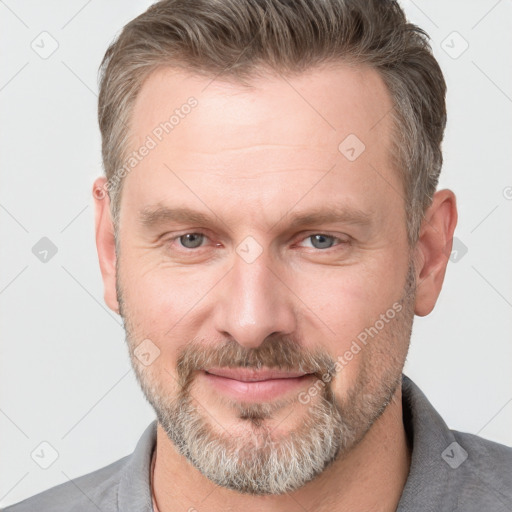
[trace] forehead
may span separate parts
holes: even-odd
[[[264,71],[245,85],[233,80],[201,76],[173,68],[163,67],[153,72],[145,81],[138,95],[133,109],[131,125],[132,143],[138,143],[185,104],[192,96],[198,101],[198,108],[194,109],[192,121],[173,126],[173,139],[182,136],[181,142],[191,142],[196,150],[219,150],[219,142],[228,146],[234,134],[239,142],[247,142],[253,145],[274,143],[283,145],[291,143],[304,142],[301,138],[307,137],[309,147],[331,147],[333,142],[341,141],[348,134],[355,134],[369,146],[374,146],[391,127],[389,112],[392,108],[392,102],[386,86],[377,71],[368,67],[339,63],[328,65],[318,66],[298,75],[288,76],[269,71]],[[193,128],[195,140],[187,140],[187,125]]]
[[[131,123],[130,150],[136,152],[151,139],[153,148],[134,167],[125,179],[123,196],[129,187],[132,201],[142,208],[151,204],[173,202],[177,179],[194,184],[192,192],[198,197],[217,198],[239,207],[236,197],[244,196],[246,205],[260,206],[276,199],[275,189],[280,187],[280,199],[287,209],[314,182],[330,169],[336,170],[315,189],[342,202],[345,190],[364,196],[361,200],[367,204],[389,200],[390,184],[396,199],[400,197],[401,185],[398,175],[392,168],[390,158],[392,101],[384,82],[376,71],[367,67],[339,64],[314,68],[294,77],[267,73],[249,81],[249,86],[219,78],[200,76],[171,68],[161,68],[151,74],[145,82],[134,105]],[[364,206],[351,198],[352,207]],[[308,200],[316,197],[310,193]]]

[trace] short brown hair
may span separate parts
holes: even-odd
[[[446,85],[440,68],[431,51],[426,33],[415,25],[408,23],[397,1],[382,0],[162,0],[127,24],[108,49],[100,67],[100,88],[98,114],[102,140],[102,157],[108,184],[113,222],[117,227],[122,180],[115,172],[123,167],[129,142],[131,113],[137,96],[145,79],[160,66],[179,67],[208,76],[229,78],[241,81],[255,75],[263,66],[284,73],[298,73],[319,64],[344,61],[366,65],[378,71],[389,90],[394,107],[391,113],[394,131],[392,152],[404,186],[409,244],[416,243],[424,212],[430,204],[437,185],[442,163],[441,145],[446,121],[445,97]]]

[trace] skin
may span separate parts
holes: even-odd
[[[143,85],[133,111],[131,149],[140,148],[149,133],[192,95],[199,103],[125,178],[120,211],[118,276],[113,229],[108,196],[95,195],[97,248],[108,307],[119,313],[116,279],[122,284],[125,314],[129,315],[134,335],[139,341],[150,338],[161,353],[147,370],[171,397],[179,391],[175,380],[177,353],[189,339],[201,339],[213,345],[233,337],[242,347],[257,348],[272,332],[295,337],[308,349],[320,348],[336,358],[350,348],[351,341],[402,296],[411,253],[418,285],[414,299],[414,314],[421,316],[431,313],[441,289],[457,218],[455,195],[449,190],[437,191],[424,218],[417,244],[411,249],[407,242],[403,186],[389,159],[392,103],[383,81],[375,70],[343,65],[317,68],[291,78],[268,75],[252,80],[250,89],[234,83],[194,76],[166,68],[155,71]],[[154,483],[159,512],[189,509],[263,511],[328,510],[395,511],[409,470],[410,456],[402,420],[401,388],[364,437],[347,455],[337,460],[318,477],[295,492],[276,496],[250,496],[216,486],[179,455],[162,428],[158,427]],[[186,207],[214,216],[209,224],[167,221],[144,227],[138,217],[141,209],[157,205]],[[223,400],[198,378],[193,393],[213,420],[232,432],[251,427],[240,422]],[[341,206],[367,212],[368,222],[317,222],[294,229],[289,225],[292,214]],[[370,352],[363,350],[333,379],[334,394],[342,400],[353,386]],[[409,338],[381,346],[379,370],[374,377],[377,384],[386,368],[404,365]],[[283,436],[301,421],[306,409],[296,405],[278,410],[271,422]],[[349,161],[337,148],[348,134],[355,134],[367,147],[355,161]],[[251,264],[247,263],[235,250],[248,235],[258,242],[262,252]],[[199,231],[207,236],[201,248],[191,250],[181,246],[178,236]],[[321,232],[338,238],[330,249],[316,249],[308,237]],[[93,190],[105,186],[105,177],[96,179]]]

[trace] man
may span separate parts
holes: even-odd
[[[421,30],[407,23],[398,4],[387,1],[172,0],[160,2],[127,25],[104,58],[98,111],[106,176],[95,180],[96,239],[107,305],[123,317],[133,369],[158,419],[147,428],[133,454],[97,471],[23,501],[7,511],[172,511],[176,510],[313,511],[512,511],[512,449],[449,429],[417,387],[402,374],[414,317],[431,313],[442,287],[457,217],[455,195],[449,190],[436,191],[442,160],[440,146],[446,121],[444,79]]]

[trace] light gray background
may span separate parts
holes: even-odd
[[[120,319],[106,308],[95,247],[91,183],[101,173],[100,142],[96,119],[97,95],[97,68],[108,45],[124,24],[144,10],[150,3],[136,0],[48,2],[0,0],[1,69],[0,84],[1,120],[1,173],[0,202],[1,242],[0,309],[1,317],[0,394],[0,429],[1,439],[0,506],[11,504],[57,484],[99,468],[132,452],[141,432],[154,417],[131,372]],[[508,0],[463,1],[419,0],[402,2],[410,19],[428,32],[447,81],[449,120],[444,146],[445,162],[440,186],[456,191],[460,217],[456,235],[468,250],[449,265],[444,287],[435,311],[428,318],[416,319],[406,373],[417,382],[451,427],[512,446],[512,264],[512,175],[510,171],[512,131],[512,3]],[[42,469],[30,455],[45,440],[59,455],[49,469]],[[40,238],[47,237],[59,248],[57,254],[44,264],[31,251]],[[46,30],[60,46],[48,59],[42,59],[30,45],[49,51],[52,41],[42,33]],[[52,450],[46,446],[41,462],[51,462]],[[470,47],[459,57],[466,40]]]

